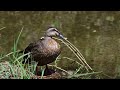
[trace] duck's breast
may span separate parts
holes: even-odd
[[[44,38],[43,40],[37,43],[37,49],[36,47],[37,50],[36,51],[44,57],[45,55],[45,57],[50,56],[56,54],[60,54],[61,50],[60,51],[60,46],[54,39],[50,38]]]
[[[44,42],[45,50],[47,52],[53,54],[55,54],[60,52],[60,45],[53,39],[49,39]]]

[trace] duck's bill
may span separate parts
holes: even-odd
[[[59,38],[65,40],[65,37],[61,34],[60,33]]]

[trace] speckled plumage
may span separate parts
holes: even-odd
[[[34,43],[30,43],[28,47],[26,48],[24,53],[32,52],[31,53],[32,57],[33,60],[37,62],[38,62],[38,66],[41,66],[51,63],[56,60],[57,56],[60,54],[61,50],[60,49],[60,45],[53,39],[49,37],[45,37],[41,39]],[[31,62],[30,59],[31,61],[31,57],[27,59],[30,61],[28,62]],[[24,57],[24,59],[28,58],[27,57],[28,56]]]
[[[53,62],[54,61],[55,61],[58,56],[61,52],[60,45],[51,37],[56,36],[60,37],[59,36],[62,34],[55,28],[49,28],[46,32],[44,37],[33,43],[30,43],[26,49],[24,50],[24,54],[29,53],[27,52],[31,52],[31,57],[25,56],[24,59],[23,63],[31,62],[31,58],[35,61],[38,62],[38,66],[41,66],[46,65]],[[27,57],[27,61],[25,61],[26,59]]]

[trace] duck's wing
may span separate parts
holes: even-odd
[[[41,43],[44,39],[44,37],[41,37],[39,40],[33,43],[31,43],[25,48],[24,53],[27,53],[32,51],[33,49],[38,48],[39,45],[40,43],[41,45]],[[38,44],[38,43],[39,43],[39,44]]]
[[[37,46],[36,42],[32,43],[31,43],[23,50],[19,51],[19,53],[25,53],[23,54],[30,52],[31,52],[31,50]],[[37,41],[41,42],[43,39],[44,41],[44,37],[42,37]]]
[[[35,43],[31,43],[25,48],[24,53],[32,52],[30,51],[37,45]]]
[[[35,45],[35,43],[30,43],[25,49],[20,51],[19,53],[25,53],[23,54],[30,52],[31,52],[32,49]]]

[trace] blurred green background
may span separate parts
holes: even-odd
[[[37,40],[42,37],[42,36],[49,26],[54,26],[58,28],[60,32],[62,32],[64,36],[68,38],[68,40],[76,46],[81,52],[90,66],[96,71],[102,71],[106,74],[114,78],[119,78],[120,74],[120,12],[118,11],[0,11],[0,28],[4,28],[5,29],[0,29],[0,54],[3,54],[11,52],[11,49],[13,46],[14,41],[17,37],[22,27],[24,26],[24,30],[23,31],[18,45],[18,49],[22,50],[23,49],[30,43]],[[61,57],[68,57],[74,59],[76,59],[75,55],[68,49],[65,45],[61,44],[62,48],[62,52]],[[72,65],[71,63],[64,59],[62,59],[59,64],[64,68],[69,69],[76,69],[77,65]]]

